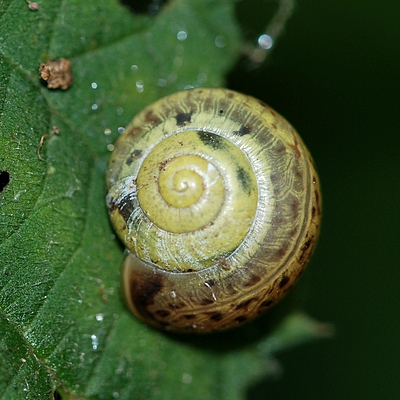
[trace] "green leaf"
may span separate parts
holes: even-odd
[[[259,345],[269,338],[264,323],[252,324],[235,332],[207,337],[181,337],[158,332],[137,321],[126,309],[120,296],[118,269],[123,256],[123,249],[110,226],[104,201],[105,189],[104,177],[111,146],[118,135],[118,127],[127,125],[136,112],[163,95],[191,87],[224,85],[224,76],[239,56],[241,39],[234,15],[234,2],[203,0],[169,1],[156,16],[132,14],[114,0],[99,0],[95,2],[44,0],[39,3],[39,10],[33,12],[24,1],[4,0],[0,4],[0,176],[2,182],[0,196],[0,391],[5,399],[51,399],[55,390],[64,398],[111,399],[233,399],[240,398],[251,380],[264,374],[270,361],[270,351]],[[38,67],[42,62],[65,57],[72,62],[73,84],[67,91],[47,89],[39,80]],[[39,158],[36,151],[42,138],[43,142]],[[58,126],[59,135],[49,134]],[[320,336],[312,332],[305,337]],[[297,328],[290,332],[296,338]]]

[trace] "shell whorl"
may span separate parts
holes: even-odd
[[[113,225],[130,252],[124,264],[124,283],[128,304],[139,317],[154,325],[179,330],[195,329],[201,331],[229,328],[252,318],[279,300],[302,272],[315,246],[321,212],[318,179],[311,157],[298,135],[288,122],[265,104],[253,98],[225,89],[195,89],[174,94],[160,100],[139,113],[118,140],[110,161],[107,178],[108,193],[107,202]]]

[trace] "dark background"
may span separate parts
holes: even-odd
[[[323,189],[323,226],[318,248],[304,277],[306,288],[304,309],[319,320],[333,322],[337,330],[334,338],[310,344],[279,354],[284,373],[279,380],[256,383],[248,392],[248,399],[399,399],[400,387],[400,320],[399,265],[400,255],[399,184],[400,168],[399,96],[400,82],[400,4],[397,0],[374,1],[350,0],[346,2],[298,0],[294,13],[266,65],[250,72],[242,62],[229,77],[228,86],[262,99],[286,117],[299,131],[316,161]],[[265,22],[268,3],[262,0],[247,0],[239,3],[238,14],[248,36],[257,36]]]

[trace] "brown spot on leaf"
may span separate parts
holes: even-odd
[[[59,89],[65,90],[69,88],[72,84],[73,78],[71,72],[71,63],[68,59],[62,58],[57,59],[59,60],[53,61],[48,60],[44,63],[40,64],[39,69],[41,79],[46,82],[49,89]]]

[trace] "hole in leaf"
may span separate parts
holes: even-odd
[[[166,1],[167,0],[120,0],[121,3],[129,8],[129,10],[133,12],[134,13],[147,13],[153,15],[158,13],[162,6]]]
[[[10,174],[6,171],[0,171],[0,194],[3,190],[8,184],[10,180]]]
[[[55,400],[61,400],[63,399],[62,395],[57,391],[59,390],[56,390],[53,395],[54,399]]]

